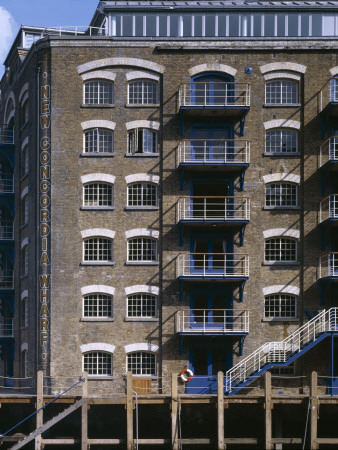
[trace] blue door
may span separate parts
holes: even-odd
[[[231,82],[233,81],[233,77],[229,76],[225,76],[218,74],[205,74],[194,77],[193,80],[191,96],[193,105],[198,106],[225,106],[234,102],[234,86]]]
[[[200,330],[207,330],[207,332],[219,332],[223,333],[225,329],[230,331],[232,316],[231,312],[232,308],[232,289],[227,287],[214,289],[216,288],[209,286],[211,287],[201,288],[192,291],[191,295],[190,310],[191,308],[190,325],[197,333]]]
[[[220,127],[213,127],[209,126],[201,127],[194,127],[191,132],[192,138],[191,143],[193,159],[200,160],[207,162],[220,161],[226,162],[233,155],[233,143],[231,140],[233,135],[231,127],[227,125]]]
[[[190,352],[190,368],[194,374],[193,379],[186,384],[186,394],[217,394],[217,375],[218,371],[222,371],[224,374],[232,365],[232,342],[219,342],[210,340],[209,342],[192,344]]]

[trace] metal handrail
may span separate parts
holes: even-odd
[[[190,276],[198,278],[208,276],[208,277],[223,278],[249,277],[249,256],[246,254],[222,253],[193,253],[183,252],[178,255],[177,262],[177,272],[178,276]]]
[[[82,35],[87,35],[91,36],[95,35],[106,35],[106,30],[104,27],[82,26],[60,26],[58,27],[45,27],[41,33],[41,37],[44,37],[46,35],[55,35],[59,36],[66,35],[75,35],[73,36]]]
[[[338,308],[332,308],[327,311],[324,310],[308,322],[302,326],[283,340],[278,342],[268,342],[264,344],[255,351],[242,360],[226,372],[226,391],[230,393],[234,389],[240,384],[248,380],[253,374],[258,372],[266,365],[272,363],[284,363],[296,353],[299,353],[306,344],[316,341],[322,332],[330,331],[338,329]]]
[[[336,252],[331,252],[327,254],[320,257],[319,264],[319,278],[332,277],[338,277],[338,253]]]
[[[338,161],[338,136],[331,136],[322,143],[320,147],[320,167],[321,167],[326,163],[329,161]]]
[[[338,102],[338,79],[334,77],[330,77],[325,83],[321,89],[319,95],[319,108],[321,112],[329,102]]]
[[[179,142],[177,157],[177,167],[182,163],[200,164],[211,163],[214,165],[221,164],[250,164],[250,143],[248,140],[240,139],[184,139]]]
[[[208,333],[212,332],[221,333],[236,333],[240,332],[247,333],[249,332],[249,311],[247,310],[236,311],[231,309],[194,309],[190,310],[181,310],[176,312],[176,332],[179,333]]]
[[[320,203],[320,223],[328,219],[338,219],[338,195],[333,194],[324,198]]]
[[[233,196],[190,196],[185,196],[180,198],[177,204],[178,221],[183,220],[204,220],[208,221],[219,220],[250,220],[250,201],[248,198],[244,198]]]
[[[251,87],[250,83],[228,82],[191,82],[189,83],[182,83],[179,87],[179,108],[183,106],[204,106],[202,107],[211,106],[221,106],[225,107],[230,106],[250,107],[250,93]],[[224,90],[216,89],[220,87],[224,87]],[[214,90],[210,88],[215,87],[217,88]]]

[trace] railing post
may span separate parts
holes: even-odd
[[[177,374],[172,372],[171,377],[171,434],[172,446],[172,450],[178,450],[178,414],[177,416],[178,410],[178,403],[177,380]]]
[[[224,373],[220,371],[219,371],[217,375],[217,404],[218,434],[218,450],[225,449],[224,438]]]
[[[265,376],[265,449],[268,450],[272,450],[272,412],[271,389],[271,373],[266,371]]]
[[[127,450],[134,450],[133,433],[133,403],[132,382],[132,372],[128,371],[127,374],[127,396],[126,400],[127,416]]]
[[[317,386],[317,372],[312,372],[311,377],[311,395],[310,399],[311,417],[311,428],[310,449],[312,450],[316,450],[318,449],[317,438],[317,428],[318,422],[317,424],[318,414],[318,409]]]
[[[87,441],[88,437],[88,406],[87,402],[88,392],[88,374],[85,370],[85,372],[83,372],[82,377],[84,380],[82,386],[82,398],[87,400],[86,401],[82,406],[81,409],[81,450],[86,450],[88,449],[88,445]]]
[[[38,410],[43,407],[43,371],[38,371],[37,374],[37,380],[36,409]],[[40,411],[36,413],[36,428],[42,427],[43,423],[43,410]],[[35,439],[35,450],[40,450],[42,447],[42,439],[41,435],[38,435]]]

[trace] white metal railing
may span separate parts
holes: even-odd
[[[51,36],[65,36],[69,35],[73,36],[84,35],[91,36],[102,35],[102,36],[107,35],[105,27],[81,26],[62,26],[58,27],[47,27],[43,29],[41,33],[41,37],[53,35]]]
[[[226,372],[225,381],[226,387],[226,391],[230,393],[236,386],[249,380],[251,376],[258,372],[268,363],[284,363],[296,353],[301,351],[305,345],[311,342],[315,342],[319,337],[321,333],[338,330],[338,308],[330,308],[332,309],[322,311],[312,319],[283,340],[278,342],[267,342]]]
[[[13,174],[9,173],[0,173],[0,193],[13,193],[14,191],[14,178]]]
[[[324,85],[320,91],[319,98],[319,106],[321,112],[329,103],[334,102],[338,102],[338,78],[330,78]]]
[[[329,161],[338,161],[338,136],[331,136],[331,137],[324,141],[320,147],[320,167],[324,166],[323,165]]]
[[[177,163],[178,167],[182,163],[188,163],[197,165],[210,163],[214,165],[221,164],[250,164],[250,142],[246,140],[236,139],[197,139],[193,140],[189,139],[180,141],[178,149],[178,159]]]
[[[191,82],[182,84],[179,88],[179,107],[194,107],[198,106],[203,107],[227,107],[231,106],[242,107],[250,107],[250,91],[251,87],[249,83],[225,82]]]
[[[12,240],[14,236],[14,225],[13,220],[1,220],[0,218],[0,240]]]
[[[0,124],[0,143],[11,144],[15,143],[14,142],[14,131],[13,127],[8,125],[2,124]]]
[[[228,278],[245,277],[249,277],[249,257],[248,255],[228,253],[182,253],[178,255],[177,262],[177,273],[179,277],[183,276],[196,277],[196,278],[203,277]]]
[[[13,337],[13,318],[0,317],[0,337]]]
[[[328,219],[338,219],[338,195],[330,195],[322,200],[320,203],[320,222],[322,222]]]
[[[249,332],[249,311],[247,310],[237,311],[228,309],[224,310],[218,309],[196,309],[192,310],[181,310],[176,312],[176,333],[236,333],[240,332],[247,333]]]
[[[338,279],[338,253],[334,253],[332,252],[327,254],[320,257],[319,272],[319,278],[332,277],[337,277]]]
[[[203,220],[206,221],[231,220],[238,221],[250,219],[250,201],[248,198],[232,197],[204,197],[194,196],[192,197],[183,197],[179,199],[177,206],[177,211],[178,221],[184,220],[195,221]]]

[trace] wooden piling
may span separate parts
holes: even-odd
[[[126,401],[127,417],[127,450],[133,450],[134,448],[133,433],[133,398],[132,377],[132,372],[127,372],[127,397]]]
[[[177,381],[177,374],[172,372],[171,377],[171,425],[172,449],[174,450],[178,450],[178,404]]]
[[[81,407],[81,450],[87,450],[88,448],[88,441],[87,443],[88,437],[88,406],[87,402],[88,394],[88,374],[87,372],[83,372],[82,377],[84,380],[82,384],[82,398],[86,400],[86,401]]]
[[[310,446],[311,450],[317,450],[318,448],[317,436],[318,416],[318,408],[319,404],[317,394],[317,389],[318,379],[317,372],[312,372],[311,376],[310,407],[311,414],[310,415],[311,419],[310,426]]]
[[[37,382],[36,403],[36,410],[38,410],[43,407],[43,371],[38,371],[37,374]],[[37,412],[36,417],[36,429],[37,429],[43,425],[43,410]],[[41,450],[42,446],[42,439],[41,435],[38,435],[35,439],[35,450]]]
[[[268,450],[272,450],[273,446],[272,445],[272,411],[271,388],[271,373],[266,371],[265,376],[265,449]]]
[[[218,450],[225,449],[224,436],[224,373],[220,371],[217,375],[217,413],[218,435]]]

